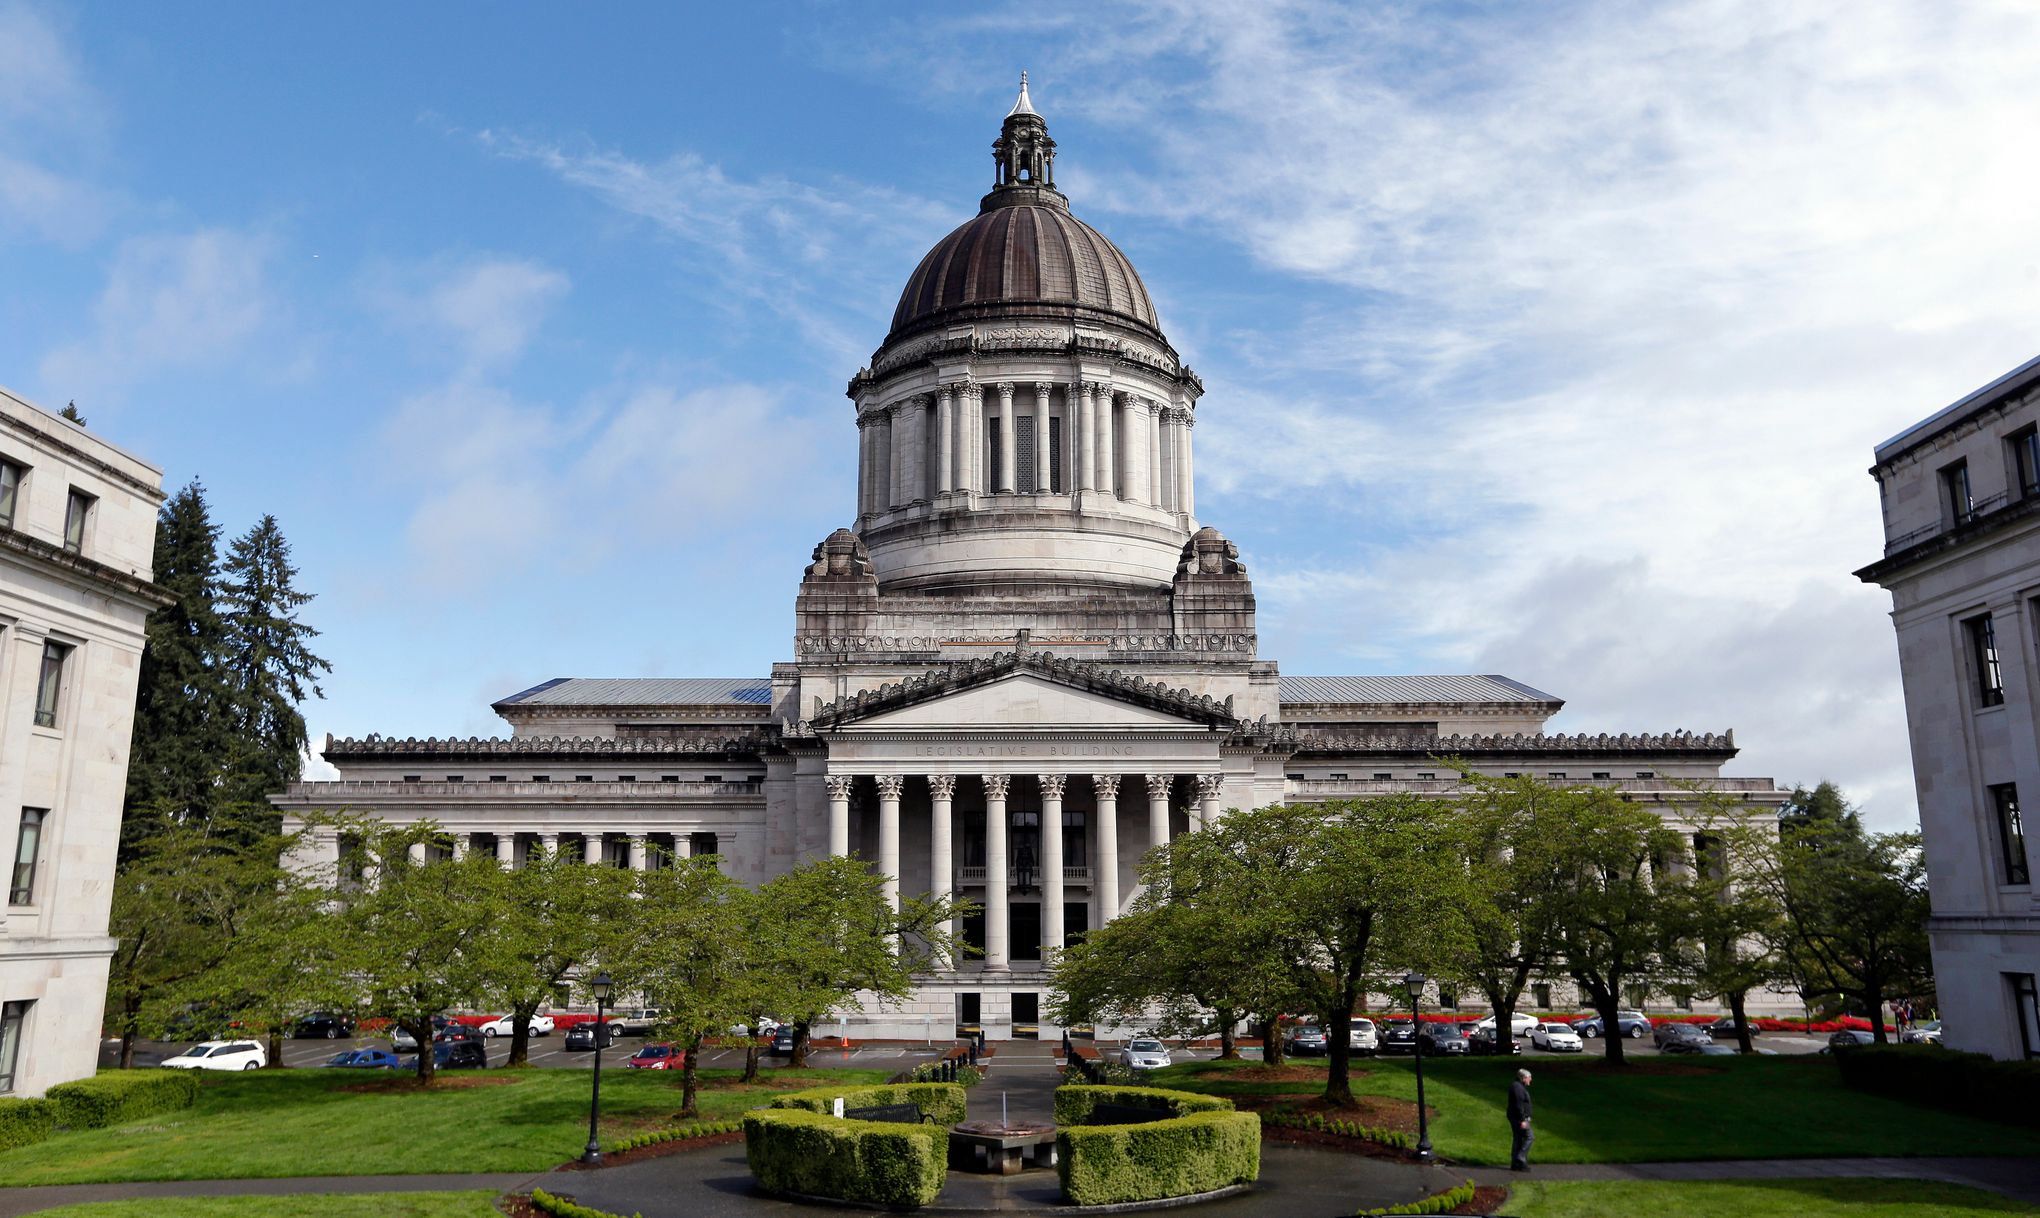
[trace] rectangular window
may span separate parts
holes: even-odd
[[[0,458],[0,527],[13,528],[21,492],[21,486],[27,471],[25,466]]]
[[[1441,1007],[1450,1010],[1456,1010],[1459,1006],[1459,998],[1456,990],[1442,985],[1439,989],[1439,1003]]]
[[[2016,494],[2021,498],[2028,498],[2040,493],[2040,429],[2030,426],[2006,440],[2011,453]]]
[[[2004,974],[2011,990],[2024,1056],[2029,1059],[2040,1058],[2040,987],[2034,974],[2009,974]],[[0,1057],[0,1070],[8,1069],[10,1064],[4,1057]],[[5,1089],[5,1081],[0,1079],[0,1091]]]
[[[973,992],[957,993],[957,1031],[960,1036],[966,1028],[975,1029],[980,1026],[981,1012],[981,995]],[[982,916],[980,913],[978,920],[981,932],[982,926]],[[982,944],[981,934],[978,944]]]
[[[1376,781],[1389,781],[1393,779],[1393,772],[1372,772],[1372,778]]]
[[[59,704],[65,666],[72,647],[46,640],[38,683],[35,717],[36,726],[51,728],[57,727]]]
[[[2004,878],[2003,883],[2017,885],[2029,884],[2030,878],[2022,817],[2015,784],[1998,784],[1989,788],[1995,810]]]
[[[1996,642],[1992,615],[1987,613],[1963,622],[1969,642],[1979,705],[1985,707],[2001,705],[2005,700],[2000,657]]]
[[[1430,781],[1436,779],[1436,772],[1420,772],[1416,775],[1419,780]]]
[[[543,774],[533,774],[530,781],[542,783],[551,781],[549,775]]]
[[[1638,779],[1648,780],[1655,779],[1656,775],[1654,771],[1647,770],[1643,771],[1636,771],[1634,776]]]
[[[1285,773],[1285,779],[1289,781],[1301,781],[1305,780],[1306,776],[1300,773]]]
[[[92,507],[95,501],[93,497],[74,488],[69,492],[66,511],[63,549],[73,553],[82,553],[87,522]]]
[[[1041,904],[1031,902],[1015,902],[1010,905],[1010,959],[1015,962],[1024,961],[1037,962],[1042,959],[1042,929]]]
[[[1541,1010],[1550,1010],[1552,1006],[1552,986],[1548,983],[1535,983],[1532,988],[1534,1001],[1537,1008]]]
[[[593,775],[585,774],[580,775],[575,775],[574,781],[586,783],[595,781]]]
[[[1001,468],[1001,434],[998,427],[999,421],[997,417],[987,419],[987,447],[988,459],[985,482],[986,489],[997,490],[1011,490],[1002,483]]]
[[[408,783],[418,783],[422,781],[422,775],[412,774],[402,775],[402,781]]]
[[[1062,456],[1064,449],[1064,419],[1052,416],[1049,420],[1049,458],[1050,488],[1052,493],[1065,493],[1065,463]]]
[[[1606,780],[1611,778],[1611,772],[1596,771],[1592,773],[1592,778],[1596,780]]]
[[[1563,771],[1551,771],[1547,773],[1547,779],[1554,780],[1565,780],[1567,777],[1567,772]]]
[[[1944,497],[1954,524],[1959,525],[1966,523],[1973,515],[1974,503],[1966,460],[1956,462],[1942,469],[1940,475]]]
[[[464,776],[461,774],[446,774],[443,781],[450,783],[455,783],[464,781]]]
[[[1012,993],[1013,1023],[1018,1024],[1036,1024],[1039,1020],[1039,993]]]
[[[1346,772],[1332,772],[1327,775],[1329,780],[1347,780],[1349,776]]]
[[[680,776],[668,774],[661,777],[661,782],[674,783],[681,781]]]
[[[697,832],[689,835],[691,855],[698,857],[718,855],[719,851],[718,836],[712,832]]]
[[[498,783],[507,782],[508,780],[506,775],[490,775],[488,780],[493,783]]]
[[[1073,946],[1081,942],[1089,929],[1089,905],[1084,902],[1065,902],[1065,940],[1067,945]]]
[[[701,781],[705,783],[720,783],[724,780],[720,774],[704,774]]]
[[[1033,492],[1037,484],[1034,421],[1033,416],[1017,416],[1015,420],[1016,428],[1015,444],[1017,491]]]
[[[1064,810],[1062,815],[1063,849],[1065,867],[1085,868],[1089,866],[1086,826],[1087,812],[1080,810]]]
[[[15,1001],[0,1004],[0,1094],[13,1091],[25,1020],[31,1002]]]
[[[48,813],[45,809],[24,808],[21,814],[9,891],[9,905],[26,906],[34,903],[35,886],[44,826]]]
[[[616,778],[616,782],[631,783],[637,782],[636,775],[620,774]]]

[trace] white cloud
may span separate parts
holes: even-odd
[[[221,227],[186,233],[135,237],[120,244],[94,308],[92,332],[46,355],[41,371],[43,382],[80,397],[112,391],[156,370],[213,364],[242,352],[259,332],[275,321],[278,310],[266,277],[273,246],[267,237]]]
[[[89,238],[103,227],[114,205],[105,192],[65,165],[96,144],[103,118],[101,102],[88,84],[65,33],[36,8],[23,3],[0,3],[0,239],[14,232],[69,244]]]
[[[463,374],[474,375],[511,363],[521,356],[553,305],[571,289],[570,278],[563,272],[527,259],[489,255],[405,268],[384,268],[373,276],[368,291],[372,304],[403,330],[434,341],[433,354],[441,353],[440,340],[454,342]]]

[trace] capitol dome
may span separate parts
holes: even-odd
[[[995,192],[984,201],[983,212],[944,237],[925,256],[908,281],[893,318],[892,337],[897,337],[927,321],[948,319],[967,306],[1023,303],[1030,314],[1040,315],[1042,305],[1065,306],[1073,311],[1109,314],[1122,323],[1131,321],[1160,337],[1160,325],[1151,298],[1131,262],[1110,240],[1060,206]]]

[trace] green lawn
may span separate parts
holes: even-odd
[[[194,1108],[109,1128],[60,1134],[42,1143],[0,1152],[0,1179],[11,1185],[150,1180],[542,1170],[579,1154],[586,1141],[590,1080],[586,1071],[543,1069],[449,1073],[430,1090],[347,1091],[371,1081],[358,1072],[309,1069],[209,1077]],[[671,1124],[681,1095],[678,1074],[618,1070],[603,1076],[603,1139]],[[730,1089],[736,1071],[704,1071],[700,1106],[705,1119],[734,1115],[788,1089],[844,1082],[883,1082],[881,1070],[768,1071],[766,1081],[786,1079],[790,1087]]]
[[[1514,1188],[1505,1210],[1518,1218],[1601,1218],[1620,1214],[1649,1215],[1653,1218],[1856,1218],[1873,1213],[1877,1218],[1970,1218],[1984,1215],[2033,1214],[2039,1211],[1994,1193],[1926,1181],[1859,1179],[1716,1182],[1527,1182]]]
[[[171,1198],[85,1203],[39,1212],[52,1218],[503,1218],[493,1204],[496,1194],[485,1191],[390,1193],[332,1196],[301,1194],[267,1197]]]
[[[1705,1065],[1678,1063],[1676,1074],[1645,1060],[1614,1070],[1594,1060],[1532,1062],[1537,1135],[1532,1162],[1571,1163],[1886,1155],[2040,1155],[2040,1131],[1992,1123],[1849,1090],[1841,1085],[1832,1062],[1822,1058],[1710,1058]],[[1522,1060],[1480,1058],[1425,1062],[1431,1138],[1438,1154],[1459,1162],[1500,1166],[1508,1161],[1509,1137],[1505,1113],[1507,1083]],[[1322,1083],[1244,1083],[1227,1077],[1244,1064],[1196,1062],[1157,1071],[1156,1085],[1236,1096],[1293,1096],[1299,1101],[1322,1094]],[[1352,1083],[1355,1093],[1415,1100],[1414,1071],[1408,1058],[1361,1062]]]

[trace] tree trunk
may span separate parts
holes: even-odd
[[[410,1031],[419,1048],[416,1076],[420,1082],[428,1084],[434,1080],[436,1067],[435,1056],[436,1047],[433,1041],[433,1029],[430,1019],[426,1018],[416,1024],[407,1023],[403,1025]]]
[[[1497,1052],[1504,1056],[1510,1055],[1513,1042],[1513,1030],[1514,996],[1505,996],[1502,1001],[1492,1003],[1495,1022],[1495,1041]]]
[[[133,1069],[134,1043],[140,1003],[134,996],[124,996],[122,1002],[121,1047],[119,1061],[120,1069]]]
[[[1234,1061],[1241,1060],[1237,1045],[1236,1032],[1237,1017],[1235,1012],[1225,1010],[1219,1012],[1219,1034],[1221,1051],[1218,1060]]]
[[[1868,1011],[1874,1042],[1878,1044],[1889,1044],[1883,1014],[1883,1005],[1880,994],[1873,989],[1863,995]]]
[[[744,1072],[739,1082],[752,1083],[758,1081],[760,1070],[760,1045],[757,1025],[753,1023],[748,1029]]]
[[[513,1020],[509,1059],[505,1062],[506,1067],[527,1065],[529,1056],[530,1023],[540,1004],[538,1000],[513,1006],[512,1016]]]
[[[1622,1065],[1625,1061],[1625,1037],[1621,1029],[1618,1014],[1620,1005],[1618,997],[1608,988],[1593,986],[1590,990],[1595,1009],[1601,1018],[1605,1060],[1611,1065]]]
[[[684,1053],[683,1070],[683,1102],[680,1116],[684,1119],[698,1119],[697,1096],[698,1081],[697,1066],[698,1049],[702,1038],[697,1033],[686,1046]]]
[[[267,1035],[267,1061],[265,1069],[285,1069],[283,1050],[283,1037],[280,1027],[271,1027]]]
[[[1284,1062],[1282,1043],[1282,1035],[1279,1016],[1271,1016],[1262,1019],[1262,1055],[1264,1064],[1272,1066],[1281,1066]]]
[[[1735,990],[1729,992],[1728,996],[1739,1052],[1744,1055],[1753,1054],[1751,1035],[1745,1008],[1745,991]]]
[[[1330,1031],[1335,1028],[1348,1028],[1354,997],[1350,984],[1342,992],[1335,1011],[1319,1013],[1325,1031],[1329,1065],[1325,1097],[1328,1104],[1339,1107],[1353,1107],[1355,1102],[1350,1087],[1350,1065],[1351,1057],[1350,1034],[1334,1035]]]
[[[810,1025],[806,1020],[795,1022],[795,1031],[788,1068],[806,1068],[807,1064]]]

